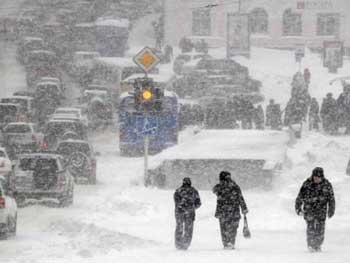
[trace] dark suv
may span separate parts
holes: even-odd
[[[62,155],[65,160],[67,168],[74,177],[76,182],[86,181],[91,184],[96,184],[96,160],[95,153],[92,146],[89,142],[81,140],[66,140],[59,143],[56,150],[57,154]]]
[[[43,144],[43,148],[51,150],[56,149],[58,144],[61,140],[74,139],[83,140],[87,140],[87,128],[83,122],[74,120],[49,120],[45,125],[43,131],[44,135]]]
[[[59,206],[70,206],[73,202],[74,180],[68,169],[64,166],[64,161],[61,156],[53,154],[43,153],[37,153],[33,154],[27,154],[19,155],[14,169],[15,181],[14,179],[15,196],[19,206],[23,206],[32,200],[43,202],[47,202],[53,199],[57,202]]]

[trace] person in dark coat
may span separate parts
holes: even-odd
[[[312,176],[304,182],[295,201],[295,210],[298,215],[303,215],[307,225],[307,243],[308,247],[311,252],[320,251],[324,240],[325,224],[326,218],[332,218],[335,212],[335,199],[332,185],[324,176],[323,168],[317,166],[312,172]]]
[[[323,127],[325,131],[326,132],[332,134],[336,134],[337,130],[337,104],[336,100],[332,97],[332,93],[327,93],[327,97],[323,100],[323,102],[321,106],[321,113],[320,111]]]
[[[224,249],[234,249],[236,236],[239,223],[241,216],[241,211],[244,215],[248,213],[247,206],[244,199],[240,188],[231,178],[231,173],[224,171],[222,171],[219,176],[220,181],[219,184],[215,185],[213,189],[213,193],[217,196],[217,204],[216,208],[215,217],[219,219],[220,225],[221,236]]]
[[[308,90],[309,86],[311,77],[311,74],[308,68],[305,68],[304,70],[304,74],[303,74],[306,87]]]
[[[261,130],[265,129],[264,128],[264,113],[263,109],[261,105],[258,105],[254,112],[254,118],[255,128]]]
[[[273,130],[280,130],[281,128],[282,121],[281,118],[282,113],[281,112],[280,105],[275,103],[273,99],[270,99],[270,103],[269,104],[266,108],[266,126],[271,126],[269,127]]]
[[[310,106],[309,115],[309,130],[311,130],[316,129],[314,130],[319,130],[319,124],[320,120],[319,113],[319,105],[316,99],[317,98],[312,98]]]
[[[198,192],[195,188],[191,186],[191,179],[187,177],[184,177],[182,186],[176,190],[174,194],[175,208],[176,229],[175,232],[175,245],[177,249],[183,250],[187,250],[190,245],[192,240],[194,220],[195,220],[195,210],[201,206],[201,202],[200,197]]]

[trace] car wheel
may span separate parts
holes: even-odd
[[[13,223],[12,229],[11,230],[11,234],[15,236],[17,231],[17,213],[16,213]]]

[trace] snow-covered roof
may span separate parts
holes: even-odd
[[[106,26],[121,27],[128,28],[129,26],[129,20],[127,19],[115,19],[107,18],[107,19],[102,17],[102,18],[97,19],[95,23],[97,27],[98,26]]]
[[[151,79],[156,83],[166,83],[172,80],[175,80],[176,77],[177,76],[169,72],[167,72],[163,74],[148,74],[147,77]],[[135,79],[140,78],[144,78],[145,76],[145,74],[134,74],[130,76],[122,81],[123,82],[133,82]]]
[[[163,160],[186,159],[243,159],[264,160],[278,163],[283,161],[289,137],[286,131],[256,130],[202,130],[189,142],[177,145],[167,149],[161,153],[151,158],[150,165],[154,168],[161,164]]]
[[[114,66],[123,68],[124,67],[137,67],[137,65],[133,62],[132,58],[126,57],[100,57],[93,59],[98,63],[110,66]]]
[[[44,81],[39,81],[36,85],[36,86],[49,85],[53,85],[58,86],[58,83],[56,81],[46,80]]]

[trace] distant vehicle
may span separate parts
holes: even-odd
[[[55,149],[60,140],[74,139],[87,140],[87,127],[81,121],[67,120],[49,120],[45,125],[43,129],[44,136],[43,143],[43,149]]]
[[[43,39],[42,38],[34,37],[23,37],[25,38],[21,39],[18,45],[17,52],[17,60],[22,63],[27,63],[27,59],[29,52],[36,50],[41,50],[45,48],[45,44]]]
[[[18,121],[31,121],[32,117],[33,117],[34,111],[33,98],[28,96],[11,96],[13,97],[1,98],[1,103],[10,103],[14,104],[19,105],[19,112]]]
[[[83,113],[81,108],[69,107],[60,107],[55,110],[54,115],[56,115],[56,117],[63,117],[66,115],[71,115],[75,116],[75,118],[81,121],[87,125],[88,120],[87,119],[87,118]],[[57,116],[58,115],[60,116]]]
[[[34,85],[40,78],[49,76],[54,77],[60,78],[60,74],[58,64],[58,59],[56,56],[55,52],[50,51],[46,50],[37,50],[29,52],[27,61],[26,65],[27,81],[28,87],[33,87]]]
[[[189,96],[196,99],[225,98],[242,95],[244,98],[249,100],[253,103],[263,102],[264,98],[260,92],[261,82],[250,78],[248,72],[248,68],[230,59],[202,59],[196,64],[195,68],[178,80],[177,88],[176,92],[182,97]]]
[[[0,103],[0,129],[1,129],[8,124],[8,123],[17,121],[18,120],[19,108],[20,108],[18,104],[8,103]]]
[[[71,71],[70,73],[78,77],[91,71],[93,67],[93,63],[94,59],[100,57],[100,53],[96,52],[79,51],[74,53],[71,67]]]
[[[79,23],[73,26],[72,29],[72,41],[73,39],[72,47],[72,51],[88,51],[95,50],[96,48],[96,31],[95,24],[86,22],[87,23]]]
[[[119,146],[121,155],[139,155],[143,153],[144,149],[144,135],[140,129],[143,125],[146,119],[157,124],[153,135],[150,136],[149,149],[150,153],[156,153],[168,147],[176,145],[178,141],[178,118],[179,108],[177,95],[175,93],[166,90],[162,99],[162,105],[161,110],[155,111],[151,111],[147,113],[136,109],[134,94],[125,92],[120,96],[119,117],[118,119],[119,123]]]
[[[38,82],[38,83],[45,82],[55,83],[60,89],[62,94],[64,94],[65,91],[62,83],[59,78],[55,77],[45,76],[47,77],[41,77]]]
[[[47,153],[35,153],[31,154],[18,155],[18,160],[14,168],[16,199],[19,206],[23,206],[33,201],[40,202],[49,202],[51,201],[58,202],[58,205],[63,207],[71,205],[73,202],[74,188],[74,179],[67,169],[64,166],[64,161],[61,156]]]
[[[217,175],[223,168],[231,172],[235,181],[243,188],[249,188],[260,187],[264,189],[271,188],[273,180],[280,175],[288,147],[289,135],[284,131],[256,130],[201,130],[193,139],[165,150],[157,156],[150,158],[149,163],[149,177],[145,179],[146,185],[153,185],[161,188],[172,189],[176,188],[181,182],[183,175],[191,177],[192,182],[200,189],[210,190],[217,183],[218,179]]]
[[[10,185],[7,179],[0,174],[0,239],[7,239],[9,235],[16,235],[17,223],[17,206],[16,201],[13,195],[14,194],[13,189],[11,189]]]
[[[10,123],[4,127],[3,131],[3,135],[5,144],[15,149],[13,149],[16,154],[26,152],[32,152],[36,151],[39,147],[41,143],[42,136],[38,132],[35,124],[31,123],[19,122]]]
[[[95,153],[93,149],[91,144],[86,141],[80,140],[70,140],[65,141],[61,141],[58,145],[56,152],[64,157],[66,162],[67,168],[74,177],[76,182],[85,181],[91,184],[96,184],[96,160]]]
[[[97,19],[95,23],[96,29],[96,49],[102,56],[107,57],[123,57],[128,45],[127,44],[129,36],[129,21],[126,19],[116,19],[110,18],[102,17]]]
[[[10,160],[6,150],[4,147],[0,147],[0,176],[2,176],[6,179],[8,179],[12,172],[12,165],[11,160]]]

